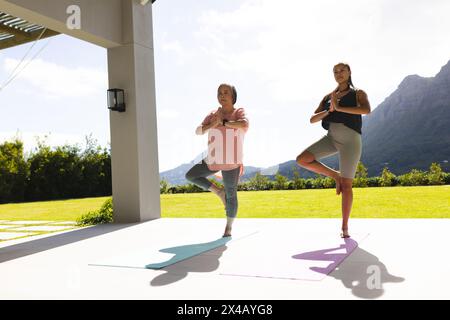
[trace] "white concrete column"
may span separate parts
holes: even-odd
[[[151,3],[143,7],[139,1],[122,0],[122,8],[123,46],[108,48],[108,66],[109,88],[124,88],[125,94],[126,111],[122,113],[115,111],[110,111],[112,174],[112,185],[115,222],[137,222],[160,218],[159,170],[158,161],[157,126],[154,72],[154,60],[152,30],[152,18]]]

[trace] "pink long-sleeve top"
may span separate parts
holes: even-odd
[[[222,125],[209,129],[208,136],[208,154],[206,158],[206,162],[209,169],[213,171],[232,170],[240,167],[240,177],[243,173],[243,148],[244,136],[248,129],[248,120],[246,117],[244,108],[237,108],[232,113],[224,114],[220,106],[218,109],[213,111],[203,120],[202,125],[206,125],[210,123],[215,115],[221,114],[223,119],[229,121],[246,120],[247,125],[239,129],[229,128]]]

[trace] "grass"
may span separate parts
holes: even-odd
[[[77,218],[89,211],[98,210],[108,197],[98,197],[96,198],[76,199],[66,200],[34,202],[14,204],[4,204],[0,205],[0,220],[11,220],[15,221],[22,220],[65,221],[76,221]]]
[[[385,188],[354,188],[354,203],[351,218],[450,218],[450,185],[442,186],[397,187]],[[305,190],[238,192],[239,206],[238,216],[242,218],[341,218],[341,197],[336,196],[334,189],[321,189],[313,190]],[[211,193],[198,193],[196,194],[183,194],[161,195],[162,217],[224,217],[223,206],[218,198]]]
[[[354,188],[354,203],[351,218],[450,218],[450,185],[440,186],[401,187],[383,188]],[[317,190],[261,191],[255,192],[238,192],[239,206],[238,216],[242,218],[339,218],[341,214],[340,204],[341,198],[335,195],[334,189],[319,189]],[[74,221],[81,215],[94,210],[98,210],[108,197],[93,198],[0,205],[0,220],[27,220]],[[218,218],[224,216],[223,206],[218,198],[214,194],[209,193],[177,194],[167,194],[161,195],[161,209],[163,217],[175,217]]]

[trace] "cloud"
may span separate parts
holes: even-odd
[[[182,65],[185,64],[189,57],[187,56],[189,56],[187,48],[183,47],[182,43],[181,42],[177,40],[171,41],[167,41],[163,40],[161,47],[162,51],[166,54],[174,54],[177,60],[178,65]]]
[[[281,102],[296,102],[303,96],[321,96],[334,87],[335,83],[331,71],[334,64],[342,60],[350,63],[353,71],[355,83],[376,97],[377,103],[395,89],[399,82],[407,75],[413,73],[422,73],[426,76],[434,75],[450,57],[450,43],[447,39],[450,28],[450,20],[445,17],[450,11],[449,1],[407,1],[351,0],[343,1],[325,0],[311,1],[283,0],[275,2],[268,0],[249,0],[233,11],[223,12],[216,10],[208,10],[199,17],[200,29],[196,35],[205,55],[212,57],[225,70],[244,71],[259,79],[263,79],[267,84],[266,92],[273,98]]]
[[[24,82],[31,87],[47,97],[59,99],[64,98],[73,98],[88,97],[106,89],[108,83],[107,74],[102,70],[83,67],[71,68],[42,60],[43,59],[36,59],[30,63],[10,85],[19,82]],[[6,58],[3,66],[8,76],[14,70],[20,61],[16,59]],[[23,65],[27,64],[29,60],[25,60]]]

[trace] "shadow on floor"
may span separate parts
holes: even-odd
[[[373,254],[359,247],[352,252],[349,258],[339,265],[329,276],[341,281],[344,286],[350,290],[354,296],[366,299],[373,299],[381,297],[385,291],[383,284],[388,283],[397,283],[402,282],[406,279],[397,276],[391,275],[384,264]]]
[[[292,258],[297,259],[315,261],[328,261],[331,263],[326,267],[311,267],[310,270],[327,275],[331,272],[346,258],[350,255],[352,251],[358,247],[358,243],[352,239],[344,239],[344,243],[343,243],[338,247],[330,248],[319,250],[307,252],[299,254],[292,256]],[[345,250],[345,252],[336,253],[337,250]]]
[[[224,245],[231,240],[231,237],[222,237],[216,240],[204,243],[192,244],[173,247],[162,249],[158,252],[173,254],[173,255],[169,260],[162,262],[158,263],[154,263],[146,265],[146,269],[160,269],[178,262],[212,250]]]
[[[225,250],[227,249],[226,244],[232,238],[221,238],[211,242],[198,244],[186,245],[159,250],[162,252],[176,254],[170,260],[164,263],[166,265],[169,263],[173,263],[187,256],[191,258],[170,265],[159,270],[165,271],[165,273],[159,275],[153,279],[150,283],[151,286],[162,286],[170,284],[183,279],[191,272],[211,272],[218,269],[220,264],[219,260]],[[147,268],[157,268],[159,264],[153,264],[151,265],[147,265]],[[214,246],[217,248],[205,252],[205,248],[209,247]],[[202,252],[204,253],[192,256],[193,253],[198,253]]]
[[[70,231],[40,239],[32,240],[0,248],[0,263],[12,260],[48,250],[76,242],[84,240],[133,226],[137,225],[139,223],[131,223],[129,224],[103,224],[76,230]]]
[[[379,258],[358,246],[357,242],[351,239],[344,239],[345,243],[337,247],[303,253],[292,257],[296,259],[300,259],[318,261],[328,261],[331,263],[326,267],[311,267],[310,269],[316,272],[322,273],[341,281],[344,286],[352,291],[354,296],[366,299],[374,299],[380,297],[384,294],[383,284],[390,282],[394,283],[403,282],[404,278],[392,275],[388,272],[387,268],[379,259]],[[336,253],[335,251],[345,249],[345,252]]]

